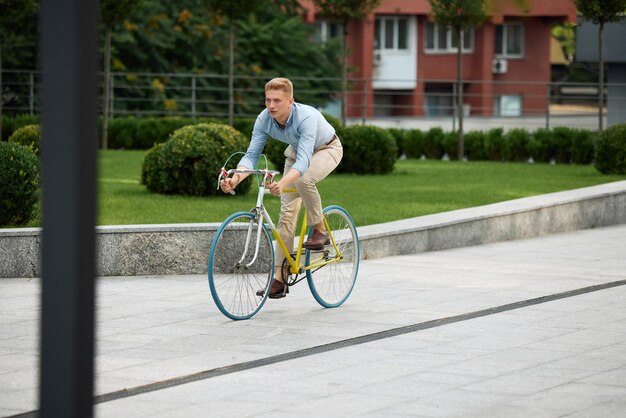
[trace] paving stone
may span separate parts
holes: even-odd
[[[358,284],[348,302],[338,309],[323,309],[313,300],[306,285],[297,286],[285,300],[269,301],[258,315],[247,321],[231,322],[213,306],[205,276],[152,276],[98,279],[96,389],[98,395],[163,382],[152,391],[94,405],[99,417],[177,417],[234,416],[238,417],[351,416],[496,417],[621,416],[626,406],[626,285],[496,313],[488,310],[511,303],[624,279],[626,268],[626,225],[521,240],[362,262]],[[39,336],[39,280],[0,279],[0,416],[8,416],[36,409]],[[224,368],[300,350],[307,350],[303,356],[169,387],[164,382],[202,372],[214,373]],[[327,344],[435,320],[442,320],[433,327],[326,351]],[[471,319],[460,316],[483,310],[485,315]]]

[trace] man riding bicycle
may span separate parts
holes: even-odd
[[[313,226],[313,230],[302,247],[314,250],[320,250],[330,242],[324,226],[321,200],[316,184],[330,174],[339,164],[343,155],[343,148],[335,130],[319,111],[313,107],[295,102],[292,82],[286,78],[274,78],[265,84],[265,109],[257,117],[251,137],[251,141],[246,153],[238,165],[238,169],[253,169],[269,138],[274,138],[289,145],[284,152],[285,160],[283,175],[280,181],[270,184],[269,189],[272,194],[281,197],[281,207],[277,229],[288,250],[293,248],[297,220],[302,202],[306,209],[307,224]],[[288,291],[282,272],[282,266],[285,256],[280,248],[275,248],[275,278],[269,293],[269,298],[282,298]],[[220,187],[226,194],[235,189],[249,174],[245,173],[236,173],[231,177],[221,181]],[[295,187],[298,192],[281,194],[283,189]],[[263,295],[265,290],[261,289],[258,294]]]

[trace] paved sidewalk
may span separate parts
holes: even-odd
[[[391,416],[495,416],[500,417],[623,416],[626,407],[626,225],[501,243],[362,262],[358,285],[344,307],[325,310],[315,303],[305,283],[296,286],[285,300],[270,300],[259,314],[249,321],[233,322],[222,316],[212,303],[205,276],[104,278],[98,281],[97,394],[113,399],[96,404],[95,411],[98,417],[144,417],[265,416],[269,417],[326,416],[386,417]],[[39,279],[1,279],[0,284],[0,416],[9,416],[37,409]],[[388,330],[414,325],[412,331],[391,336]],[[340,346],[336,342],[381,332],[378,337],[347,341]],[[144,385],[149,391],[136,395],[133,389]],[[563,293],[592,286],[599,286],[577,293]],[[126,396],[117,391],[128,388]]]

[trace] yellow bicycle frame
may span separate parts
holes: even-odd
[[[303,219],[295,259],[291,255],[286,246],[272,222],[268,222],[271,227],[272,233],[275,239],[286,258],[290,266],[290,274],[299,274],[305,271],[315,269],[340,260],[343,258],[342,254],[337,246],[328,223],[326,216],[324,216],[324,226],[329,235],[333,247],[337,255],[334,259],[326,260],[323,256],[310,261],[309,265],[304,267],[302,271],[300,268],[301,262],[301,257],[303,253],[303,245],[307,227],[306,220],[306,209],[303,209]],[[286,193],[296,192],[296,189],[291,189],[287,188],[282,191]]]

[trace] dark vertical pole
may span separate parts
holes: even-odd
[[[93,415],[94,324],[95,244],[96,158],[97,26],[98,0],[42,0],[40,9],[42,86],[42,125],[43,129],[42,150],[43,222],[40,400],[40,417],[84,417]]]

